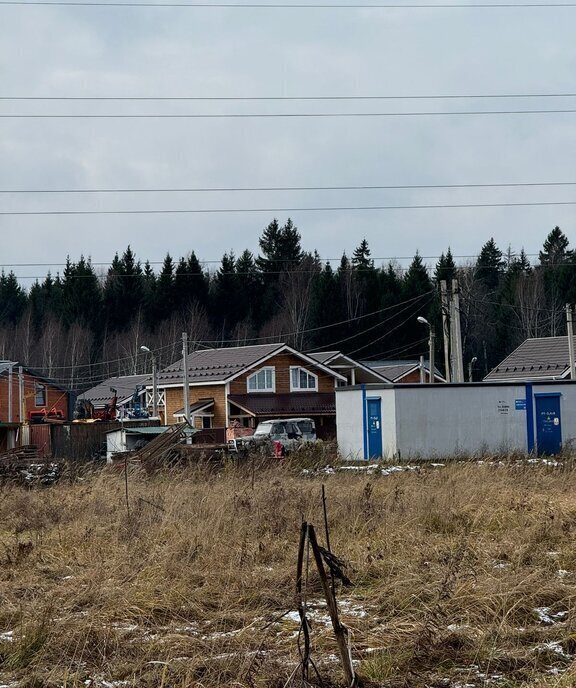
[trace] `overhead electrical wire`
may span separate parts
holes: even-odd
[[[15,267],[65,267],[67,263],[8,263],[0,264],[0,268]],[[412,260],[414,256],[404,255],[406,256],[386,256],[372,257],[372,261],[380,261],[391,262],[405,260]],[[478,254],[452,255],[452,259],[478,259]],[[300,259],[281,259],[273,261],[274,263],[291,264],[296,264],[300,263]],[[342,256],[338,257],[319,257],[318,259],[321,263],[337,261],[341,260]],[[421,260],[436,260],[441,257],[438,255],[420,255]],[[219,264],[222,259],[211,259],[199,261],[203,264]],[[94,262],[90,261],[90,266],[110,266],[110,262]],[[527,258],[534,257],[538,257],[540,253],[524,253]],[[146,261],[151,265],[162,265],[164,261]],[[186,273],[187,276],[201,274],[199,273]],[[492,265],[488,266],[478,265],[475,267],[492,267]],[[122,275],[112,275],[115,277],[122,277]],[[549,265],[548,267],[554,267],[554,265]],[[235,272],[234,274],[240,274]]]
[[[311,96],[36,96],[26,95],[22,96],[0,95],[0,101],[134,101],[138,102],[161,101],[344,101],[367,100],[432,100],[455,99],[504,99],[527,98],[565,98],[576,97],[576,93],[567,92],[563,93],[530,93],[468,94],[453,94],[397,95],[333,95]]]
[[[435,9],[512,9],[535,8],[545,9],[562,8],[576,8],[576,3],[544,3],[540,2],[502,3],[445,3],[425,4],[421,3],[403,4],[345,4],[323,3],[296,4],[282,3],[227,3],[217,2],[213,3],[171,2],[164,3],[152,2],[125,2],[121,1],[101,2],[94,0],[85,2],[79,1],[49,0],[45,1],[33,0],[0,0],[0,5],[11,6],[61,6],[84,7],[97,7],[172,8],[181,7],[209,9],[216,8],[249,9],[390,9],[394,10],[403,9],[422,9],[426,10]]]
[[[572,108],[564,109],[540,109],[504,110],[418,111],[383,112],[347,112],[315,113],[311,112],[301,113],[146,113],[129,114],[125,113],[101,114],[90,113],[78,114],[26,114],[22,113],[0,114],[0,119],[150,119],[245,119],[254,118],[258,119],[279,118],[385,118],[392,117],[481,116],[520,115],[566,114],[576,113],[576,109]]]
[[[576,186],[576,181],[565,181],[561,182],[531,182],[442,184],[372,185],[303,186],[235,187],[177,187],[123,188],[51,189],[0,189],[0,194],[102,194],[125,193],[215,193],[264,192],[323,191],[353,191],[376,190],[415,190],[440,189],[507,188],[550,187]]]
[[[215,208],[193,209],[141,209],[119,210],[74,210],[30,211],[1,211],[0,216],[72,216],[95,215],[147,215],[170,214],[206,214],[239,213],[321,212],[340,211],[374,211],[397,210],[483,208],[520,207],[571,206],[576,205],[576,201],[545,201],[543,202],[512,202],[490,203],[440,204],[394,205],[344,206],[293,207],[287,208],[278,207],[262,208]]]

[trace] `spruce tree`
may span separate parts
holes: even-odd
[[[496,245],[494,239],[492,238],[484,244],[481,250],[476,263],[476,274],[478,278],[489,291],[493,291],[498,287],[500,279],[504,271],[505,263],[502,252]]]

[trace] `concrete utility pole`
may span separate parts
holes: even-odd
[[[572,304],[566,304],[567,329],[568,345],[570,368],[570,376],[571,380],[576,380],[576,367],[574,345],[573,318],[573,308]]]
[[[190,415],[189,390],[188,358],[188,336],[186,332],[182,333],[183,349],[184,386],[184,413],[186,421],[191,426]]]
[[[440,280],[441,296],[442,327],[443,333],[444,361],[446,382],[450,383],[451,379],[450,346],[450,329],[449,308],[447,286],[446,280]]]
[[[454,366],[453,371],[453,381],[463,383],[464,381],[464,373],[460,317],[459,289],[458,280],[452,280],[451,297],[451,314],[452,334],[451,343],[454,354],[453,359]]]

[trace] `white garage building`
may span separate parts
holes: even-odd
[[[435,384],[370,384],[336,388],[336,415],[338,444],[341,455],[348,460],[368,459],[380,457],[391,459],[437,458],[453,456],[515,451],[554,454],[576,439],[576,381],[550,382]]]

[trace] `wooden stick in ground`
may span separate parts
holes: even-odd
[[[356,680],[348,645],[348,632],[346,628],[340,621],[335,597],[332,591],[327,578],[321,554],[318,545],[314,527],[308,524],[308,537],[320,578],[337,643],[346,682],[349,687],[357,686]]]
[[[296,578],[296,593],[298,610],[302,632],[304,639],[304,650],[301,654],[302,677],[303,681],[307,682],[309,673],[310,645],[309,629],[302,598],[302,583],[303,571],[304,553],[307,541],[308,527],[307,522],[303,522],[301,528],[298,554]]]
[[[326,485],[322,484],[322,499],[324,520],[326,543],[326,548],[330,554],[331,550],[329,535],[329,531],[327,509],[327,503],[325,490],[325,486]],[[335,598],[335,583],[334,574],[332,570],[330,570],[331,576],[331,586],[333,595]]]

